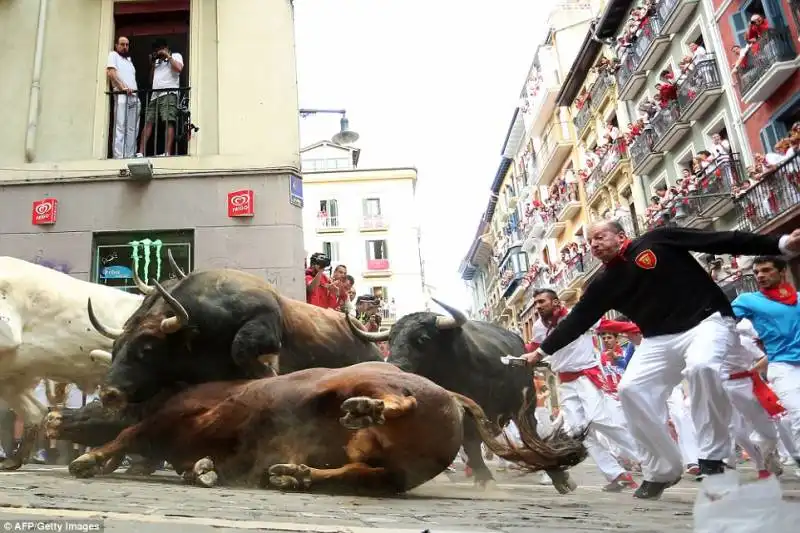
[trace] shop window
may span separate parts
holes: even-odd
[[[142,280],[150,285],[152,278],[161,281],[177,277],[177,273],[173,272],[168,260],[167,251],[170,250],[178,266],[187,274],[193,267],[193,253],[194,237],[193,231],[148,231],[124,233],[95,233],[93,247],[93,264],[91,280],[96,283],[102,284],[134,293],[139,293],[133,279],[134,270]]]

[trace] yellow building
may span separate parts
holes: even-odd
[[[75,276],[121,287],[132,286],[130,270],[137,267],[143,279],[165,274],[159,263],[169,247],[184,268],[230,266],[263,274],[294,297],[302,297],[303,234],[293,10],[290,0],[170,0],[148,1],[80,0],[30,0],[0,3],[0,33],[9,45],[0,50],[0,105],[4,110],[0,141],[1,215],[0,253],[32,260],[59,261]],[[117,38],[128,37],[138,91],[128,97],[110,94],[105,70]],[[181,54],[183,63],[178,86],[158,91],[151,84],[149,73],[156,39],[165,41],[172,55]],[[139,105],[123,135],[145,157],[136,157],[127,149],[115,159],[115,119]],[[175,95],[174,115],[163,114],[154,97]],[[142,152],[137,146],[145,122],[154,122],[153,134]],[[146,267],[137,260],[139,244],[155,255]],[[164,141],[173,127],[174,143]],[[257,68],[248,65],[256,57]]]

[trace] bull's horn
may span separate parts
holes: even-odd
[[[110,365],[112,360],[112,354],[107,351],[99,349],[95,349],[90,351],[89,356],[92,362],[100,364],[105,364]]]
[[[143,281],[141,279],[135,269],[133,271],[133,279],[137,287],[143,294],[147,295],[152,294],[155,290],[154,288],[149,286]]]
[[[91,298],[89,298],[87,304],[89,319],[92,326],[102,335],[110,339],[115,340],[121,336],[124,330],[120,329],[107,327],[101,324],[94,313]]]
[[[178,330],[189,322],[189,317],[188,313],[178,300],[167,291],[156,279],[151,280],[159,293],[173,310],[176,316],[163,319],[161,323],[161,330],[165,333],[172,333]]]
[[[167,252],[168,260],[173,271],[180,279],[185,279],[187,276],[184,271],[180,268],[173,257],[171,249],[168,249]]]
[[[390,331],[380,332],[370,332],[362,330],[359,326],[359,323],[349,315],[345,315],[349,326],[354,335],[362,340],[369,342],[384,342],[388,340],[390,335]]]
[[[441,330],[452,329],[457,329],[464,325],[468,319],[464,313],[454,308],[449,306],[434,298],[431,298],[435,303],[441,307],[451,315],[450,317],[441,316],[436,318],[436,327]]]

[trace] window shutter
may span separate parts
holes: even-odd
[[[784,14],[779,0],[762,0],[762,4],[765,12],[765,16],[771,28],[786,28],[787,26],[786,22],[787,18]]]
[[[334,199],[330,199],[332,200],[328,200],[329,210],[328,214],[332,217],[337,217],[338,219],[338,201]]]
[[[371,258],[372,259],[371,255],[370,251],[371,253],[370,247],[371,241],[367,240],[366,242],[365,240],[365,244],[366,258],[368,262]]]
[[[388,254],[388,241],[384,240],[380,242],[382,242],[383,254],[383,259],[389,259]]]
[[[730,22],[734,33],[736,43],[741,46],[745,46],[745,34],[748,28],[748,20],[747,13],[743,11],[738,11],[740,12],[733,13],[730,18]]]
[[[775,145],[782,136],[779,136],[779,133],[777,125],[782,123],[774,121],[768,124],[761,130],[760,136],[764,149],[765,153],[773,152]]]
[[[368,199],[364,198],[366,199],[362,199],[362,214],[365,218],[369,216],[370,215],[368,207]]]
[[[340,243],[336,242],[332,243],[331,244],[331,257],[332,261],[338,262],[340,261],[339,246]]]

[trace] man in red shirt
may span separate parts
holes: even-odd
[[[338,300],[331,290],[331,279],[325,274],[325,270],[330,264],[330,260],[325,254],[319,253],[314,253],[309,261],[310,266],[305,272],[307,303],[324,308],[336,308],[338,305]]]

